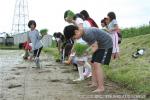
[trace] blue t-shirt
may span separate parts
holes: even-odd
[[[96,41],[98,43],[98,47],[104,49],[108,49],[113,47],[113,44],[112,39],[108,34],[106,31],[93,27],[89,28],[84,28],[84,36],[83,34],[82,39],[88,43],[90,45],[94,44]]]
[[[41,48],[43,46],[41,41],[42,37],[40,33],[39,34],[38,30],[35,30],[31,31],[27,33],[28,35],[28,39],[30,39],[32,44],[32,50],[35,50]]]

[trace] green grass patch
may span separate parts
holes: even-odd
[[[16,45],[12,46],[0,45],[0,49],[3,50],[18,50],[20,48]]]
[[[44,52],[50,54],[54,56],[54,59],[60,59],[60,55],[58,50],[56,46],[56,41],[54,40],[52,40],[52,42],[51,46],[43,49]]]
[[[52,44],[51,44],[50,48],[56,48],[56,41],[54,40],[52,40]]]
[[[150,34],[150,26],[146,25],[148,26],[145,25],[143,26],[138,27],[126,28],[121,30],[121,31],[123,38],[133,37],[141,35]]]
[[[46,53],[52,54],[54,57],[54,59],[60,59],[60,56],[57,48],[48,47],[50,48],[45,48],[42,50]]]
[[[121,49],[120,59],[117,61],[112,61],[110,65],[110,67],[105,66],[104,69],[107,77],[116,82],[124,86],[135,91],[136,92],[146,94],[150,94],[150,34],[146,34],[148,35],[143,35],[131,38],[124,39],[120,47]],[[136,59],[132,57],[133,52],[134,52],[139,48],[145,48],[145,52],[144,55]]]
[[[47,53],[48,53],[54,56],[54,59],[60,59],[60,55],[56,46],[56,41],[54,40],[52,40],[52,42],[51,46],[43,49],[44,52]]]

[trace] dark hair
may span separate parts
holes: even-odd
[[[91,18],[90,17],[87,11],[86,10],[82,10],[80,13],[83,17],[83,19],[88,21],[91,25],[93,27],[98,27],[98,26],[95,21]]]
[[[63,42],[64,40],[64,35],[60,32],[55,32],[53,35],[54,38],[60,38]]]
[[[57,33],[56,31],[53,35],[53,37],[57,38],[56,37]]]
[[[110,12],[106,15],[111,18],[109,19],[112,21],[114,19],[116,19],[116,16],[114,12]]]
[[[107,18],[105,18],[101,20],[101,23],[104,23],[106,25],[108,24],[106,22]]]
[[[79,13],[75,14],[75,15],[73,19],[74,20],[78,19],[76,18],[82,18],[80,19],[84,20],[83,15],[82,15]]]
[[[34,20],[30,20],[28,23],[28,27],[31,28],[32,23],[36,28],[36,22]]]
[[[102,18],[101,23],[104,23],[105,25],[105,20],[103,19]]]
[[[73,37],[75,34],[75,30],[78,30],[78,27],[74,25],[69,25],[64,28],[64,33],[65,39],[69,39],[73,38]]]
[[[87,20],[89,17],[90,19],[90,17],[87,11],[85,10],[83,10],[79,13],[82,14],[85,20]]]
[[[23,49],[23,44],[25,43],[19,43],[19,49]]]

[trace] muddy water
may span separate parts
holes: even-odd
[[[11,67],[16,64],[18,64],[22,62],[24,60],[20,59],[23,58],[21,56],[23,53],[23,51],[15,50],[0,50],[0,68],[5,67],[7,66],[8,68],[8,66]]]
[[[69,72],[67,72],[71,67],[55,63],[55,62],[51,56],[46,54],[42,54],[41,59],[41,64],[42,68],[40,69],[36,69],[35,66],[34,62],[28,61],[23,61],[21,55],[24,51],[11,51],[1,50],[0,53],[0,63],[1,61],[0,68],[0,100],[70,100],[70,98],[74,98],[71,100],[77,100],[77,96],[81,93],[77,91],[74,91],[73,86],[73,85],[69,83],[69,82],[75,78],[74,75],[76,73],[70,74],[70,70]]]

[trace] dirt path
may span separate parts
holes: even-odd
[[[95,88],[90,88],[86,87],[89,79],[86,80],[80,83],[75,83],[71,81],[77,77],[77,72],[73,71],[71,66],[65,66],[61,64],[55,63],[52,56],[42,53],[41,61],[42,65],[42,69],[37,69],[35,68],[35,64],[33,62],[25,61],[22,60],[20,55],[24,52],[22,51],[1,51],[0,49],[0,63],[1,61],[0,68],[0,100],[113,100],[117,100],[108,98],[113,94],[120,95],[131,94],[132,92],[121,88],[114,83],[107,81],[105,83],[106,90],[103,95],[96,94],[92,94],[91,91]],[[138,100],[136,99],[117,99],[119,100]],[[110,95],[106,99],[106,95]],[[9,61],[5,61],[8,59],[9,57]]]

